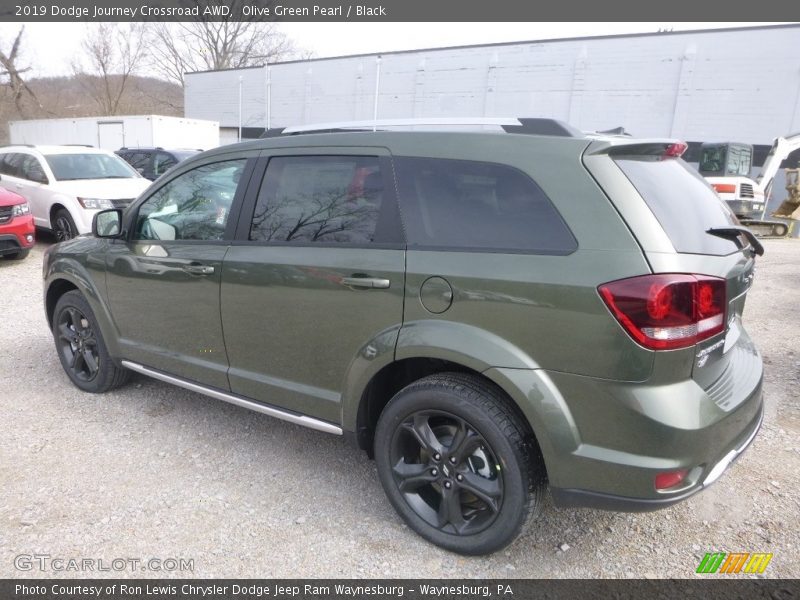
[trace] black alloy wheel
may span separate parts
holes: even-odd
[[[503,503],[503,478],[493,451],[483,437],[465,419],[445,412],[428,410],[415,412],[406,418],[396,430],[392,441],[391,458],[395,483],[409,505],[424,521],[442,532],[461,535],[482,532],[493,523]]]
[[[68,307],[58,315],[57,329],[58,335],[57,343],[62,356],[72,378],[84,382],[91,382],[96,378],[99,372],[101,361],[97,346],[97,340],[91,324],[85,315],[76,308]]]
[[[374,450],[379,478],[390,502],[411,529],[438,546],[461,554],[478,555],[496,551],[513,541],[528,520],[538,514],[546,488],[546,477],[540,450],[529,426],[507,395],[493,383],[477,375],[450,372],[426,376],[398,391],[382,411],[375,431]]]
[[[87,392],[98,393],[104,392],[124,384],[130,375],[130,371],[116,364],[109,354],[96,319],[90,305],[82,294],[76,289],[63,294],[58,300],[52,315],[52,331],[61,364],[71,381],[79,388]]]
[[[53,225],[53,229],[57,242],[67,241],[77,236],[78,232],[76,227],[74,221],[68,211],[64,209],[60,209],[55,213]]]

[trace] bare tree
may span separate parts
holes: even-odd
[[[118,23],[98,23],[93,26],[83,43],[84,58],[86,62],[78,60],[73,65],[73,69],[82,86],[96,103],[104,115],[118,115],[133,74],[142,66],[148,45],[148,30],[143,23],[122,24]]]
[[[10,91],[11,98],[20,116],[25,116],[24,106],[22,101],[23,95],[27,94],[41,109],[41,105],[33,92],[22,77],[22,74],[30,70],[31,67],[21,68],[16,65],[19,58],[19,52],[24,31],[24,26],[22,26],[16,36],[11,46],[11,50],[7,53],[0,49],[0,78],[8,78],[4,84]]]
[[[296,51],[293,43],[275,24],[251,21],[198,21],[155,25],[155,42],[152,49],[152,69],[161,76],[180,85],[184,85],[184,74],[193,71],[225,69],[261,65],[294,56]],[[232,4],[240,4],[240,0],[234,0]]]

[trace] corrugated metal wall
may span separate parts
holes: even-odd
[[[379,63],[378,117],[541,116],[563,119],[586,131],[622,126],[637,136],[669,136],[695,141],[738,141],[768,145],[773,137],[800,130],[800,26],[575,39],[407,52],[283,63],[271,67],[189,74],[186,78],[185,105],[186,117],[217,120],[225,127],[238,127],[240,76],[242,102],[241,123],[244,128],[266,127],[268,117],[272,127],[334,121],[372,119]]]

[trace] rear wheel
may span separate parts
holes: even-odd
[[[55,212],[52,225],[55,236],[58,242],[69,240],[77,236],[78,234],[77,228],[71,215],[68,210],[62,208]]]
[[[413,530],[432,543],[458,553],[476,555],[496,551],[509,543],[518,535],[527,519],[536,512],[542,500],[545,486],[542,466],[531,435],[502,392],[490,383],[471,375],[448,373],[424,378],[401,390],[384,409],[376,429],[375,452],[380,480],[393,506]]]
[[[61,296],[56,305],[53,318],[53,334],[61,363],[67,375],[76,386],[87,392],[100,393],[108,391],[123,384],[128,379],[129,371],[114,364],[108,352],[92,310],[83,295],[76,291],[70,291]]]

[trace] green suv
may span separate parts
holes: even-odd
[[[76,387],[102,393],[124,383],[133,371],[297,424],[350,438],[376,460],[378,475],[392,505],[411,528],[436,545],[464,554],[490,553],[511,542],[540,507],[547,486],[556,505],[639,511],[669,506],[712,484],[754,438],[762,419],[762,359],[741,323],[745,298],[753,280],[755,256],[764,250],[704,181],[680,157],[684,143],[582,133],[561,122],[540,119],[491,120],[470,131],[323,128],[323,133],[300,129],[199,154],[174,168],[127,208],[98,212],[91,236],[49,247],[44,263],[46,313],[64,369]]]

